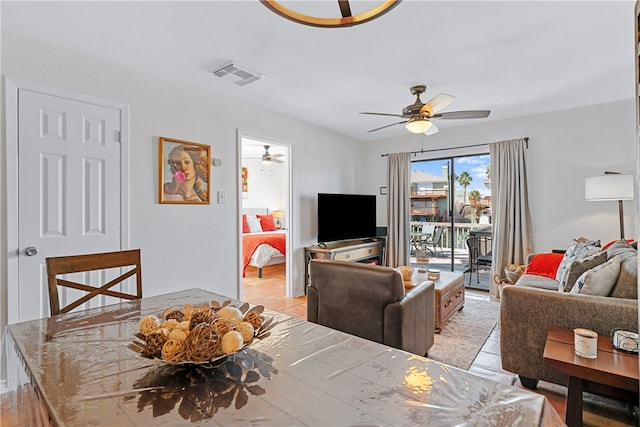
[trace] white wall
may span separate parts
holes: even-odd
[[[617,202],[586,202],[584,198],[584,181],[585,177],[601,175],[606,169],[635,175],[638,156],[635,133],[635,107],[634,100],[622,101],[562,111],[446,129],[431,137],[411,135],[368,143],[366,154],[366,180],[370,191],[378,191],[378,187],[385,185],[386,175],[377,172],[386,168],[386,157],[381,157],[381,153],[415,151],[487,143],[529,136],[528,163],[528,176],[535,251],[548,251],[555,248],[566,248],[573,238],[581,236],[599,239],[604,243],[620,237]],[[625,236],[638,239],[637,195],[635,201],[624,202],[625,216]],[[415,158],[438,158],[443,156],[488,152],[487,148],[450,150],[421,155]],[[378,203],[378,225],[386,223],[386,199]]]
[[[289,232],[292,239],[293,283],[299,294],[303,293],[303,247],[316,241],[315,199],[318,192],[357,192],[357,171],[364,146],[362,142],[277,114],[223,98],[203,87],[178,86],[157,76],[126,69],[85,56],[80,56],[61,47],[44,44],[2,31],[2,75],[130,104],[130,247],[142,249],[144,293],[149,296],[179,289],[199,287],[235,298],[240,280],[239,243],[239,163],[236,137],[238,130],[268,139],[292,142],[293,205],[288,217],[295,216],[296,220]],[[159,135],[212,145],[212,156],[223,159],[222,167],[212,167],[211,190],[214,196],[219,189],[227,192],[227,205],[212,204],[204,206],[160,205],[157,201],[158,169],[158,139]],[[2,327],[6,324],[7,255],[5,234],[3,232],[0,319]],[[6,182],[2,183],[2,212],[6,212]],[[12,253],[17,248],[7,248]]]
[[[273,163],[270,165],[263,165],[261,160],[251,159],[242,159],[242,166],[248,168],[248,197],[242,199],[242,208],[268,208],[270,213],[276,210],[283,210],[286,206],[286,189],[288,185],[288,180],[286,176],[287,163]]]

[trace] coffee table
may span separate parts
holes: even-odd
[[[464,273],[442,271],[438,280],[434,281],[435,297],[435,319],[434,328],[436,333],[440,333],[443,324],[458,311],[463,309],[465,297],[464,278]],[[413,285],[417,285],[423,281],[428,280],[426,272],[421,273],[419,268],[414,270],[410,283]]]
[[[639,378],[638,355],[614,349],[608,336],[598,335],[597,359],[588,359],[575,355],[573,330],[566,328],[550,327],[547,332],[547,337],[543,357],[546,364],[568,375],[568,388],[566,408],[566,422],[569,427],[582,425],[583,391],[588,391],[638,403]]]

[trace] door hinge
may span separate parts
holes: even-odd
[[[116,130],[115,132],[114,130],[114,138],[116,142],[121,143],[121,132]]]

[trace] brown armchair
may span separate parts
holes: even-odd
[[[310,265],[310,282],[307,299],[307,320],[322,325],[419,355],[425,356],[434,342],[434,282],[426,281],[406,291],[401,274],[393,268],[350,262],[327,260],[311,260]]]

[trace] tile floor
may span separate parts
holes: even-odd
[[[276,265],[263,268],[263,278],[257,279],[257,269],[248,266],[243,286],[243,300],[253,303],[265,305],[275,310],[306,320],[306,296],[294,298],[286,298],[284,289],[285,277],[284,265]],[[583,426],[604,427],[639,426],[638,409],[611,399],[585,394],[584,403]],[[495,328],[489,337],[470,368],[469,372],[503,383],[521,387],[516,375],[501,369],[499,339],[500,341],[499,329]],[[537,392],[546,396],[559,414],[564,419],[566,399],[566,387],[540,381]],[[487,292],[467,289],[466,298],[476,298],[486,300],[491,298]]]

